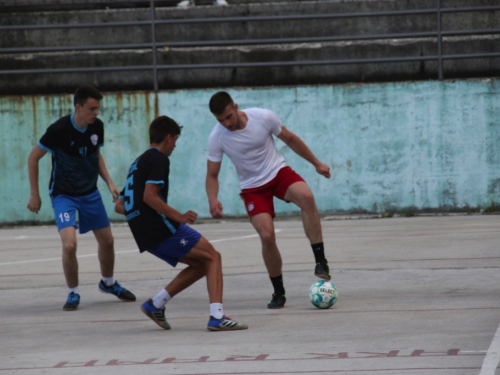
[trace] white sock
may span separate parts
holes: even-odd
[[[102,276],[101,278],[103,282],[104,282],[107,287],[112,286],[115,282],[115,280],[113,276],[111,277],[106,277]]]
[[[168,292],[164,289],[162,289],[152,300],[154,306],[159,309],[164,308],[168,301],[172,298]]]
[[[210,315],[216,319],[220,319],[224,316],[223,307],[222,303],[211,303],[210,306]]]
[[[74,288],[68,288],[68,295],[72,293],[72,292],[76,294],[79,294],[79,290],[78,286]]]

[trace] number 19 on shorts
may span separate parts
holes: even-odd
[[[61,223],[68,222],[70,219],[70,215],[66,212],[62,213],[60,213],[58,217],[61,222]]]

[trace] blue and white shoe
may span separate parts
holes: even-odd
[[[151,299],[149,299],[141,305],[141,309],[150,319],[154,321],[157,325],[166,330],[170,330],[171,328],[165,317],[165,308],[160,309],[155,307]]]
[[[212,316],[210,316],[210,320],[208,322],[207,329],[211,331],[220,331],[241,330],[245,330],[249,327],[245,324],[237,322],[233,320],[228,316],[224,315],[221,319],[216,319]]]
[[[66,311],[72,311],[77,310],[78,306],[80,302],[80,298],[79,294],[72,292],[69,295],[68,293],[67,301],[63,307],[63,310]]]
[[[101,292],[106,293],[112,294],[119,298],[121,300],[127,302],[136,301],[136,299],[135,295],[126,289],[121,286],[117,280],[113,285],[109,286],[106,285],[103,280],[101,280],[98,286],[98,287]]]

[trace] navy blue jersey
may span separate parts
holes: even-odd
[[[98,119],[92,124],[88,124],[86,128],[82,130],[73,122],[73,115],[69,115],[61,118],[47,128],[46,132],[38,142],[38,146],[52,154],[52,170],[49,188],[50,196],[56,196],[62,194],[72,196],[81,196],[89,194],[97,190],[97,181],[99,173],[99,148],[104,144],[104,134],[103,123]]]
[[[169,184],[169,160],[168,156],[162,153],[156,148],[150,148],[137,158],[131,166],[128,173],[125,187],[122,191],[120,197],[124,199],[125,215],[134,238],[139,248],[140,252],[151,249],[168,238],[177,231],[180,223],[167,217],[153,209],[143,201],[146,184],[155,184],[160,186],[159,196],[167,204]]]

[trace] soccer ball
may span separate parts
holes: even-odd
[[[326,309],[332,307],[336,302],[338,297],[338,293],[336,288],[334,284],[328,281],[321,280],[314,283],[311,287],[309,291],[309,297],[312,304],[316,307],[322,309]]]

